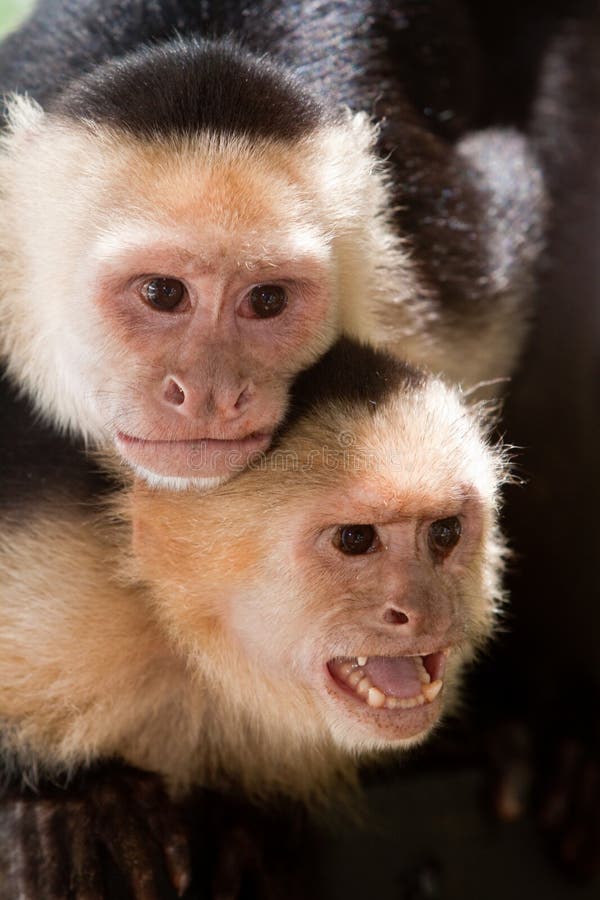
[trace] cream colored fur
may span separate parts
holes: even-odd
[[[465,639],[450,663],[446,699],[451,706],[462,666],[490,633],[500,595],[501,547],[494,522],[499,460],[485,448],[479,427],[442,382],[429,381],[426,389],[400,396],[366,419],[332,406],[290,434],[279,453],[291,452],[299,465],[251,471],[203,496],[190,492],[171,495],[136,486],[123,500],[120,526],[58,498],[40,506],[33,522],[0,531],[0,723],[6,749],[52,773],[112,755],[164,774],[173,790],[231,779],[258,793],[281,789],[313,800],[337,781],[352,780],[356,758],[414,742],[388,742],[353,725],[317,690],[309,675],[326,659],[355,650],[364,636],[346,599],[333,604],[337,574],[316,569],[294,544],[325,511],[332,521],[349,520],[357,504],[398,501],[412,515],[445,514],[469,485],[485,509],[484,533],[475,560],[452,587],[463,615]],[[449,338],[418,286],[411,262],[388,221],[386,171],[373,155],[374,128],[362,114],[293,144],[200,138],[160,145],[46,117],[33,103],[17,99],[0,158],[0,259],[3,275],[0,298],[0,350],[12,375],[33,397],[39,410],[62,426],[102,445],[111,431],[97,403],[100,391],[134,397],[145,363],[115,345],[89,295],[101,265],[150,234],[188,242],[203,224],[217,254],[222,246],[243,267],[248,247],[267,261],[278,253],[327,266],[332,304],[314,343],[295,363],[297,370],[324,351],[340,330],[372,335],[409,359],[457,372],[446,356]],[[367,467],[331,469],[322,448],[347,451],[341,435],[352,434],[351,453],[367,460]],[[472,354],[469,380],[488,375],[487,362]],[[393,309],[393,333],[382,326],[381,308]],[[133,526],[135,555],[128,553]]]
[[[502,548],[496,525],[497,486],[503,473],[502,460],[487,447],[478,421],[441,382],[429,379],[424,388],[411,389],[383,404],[370,416],[332,406],[297,424],[267,463],[206,494],[156,492],[139,483],[117,500],[117,507],[99,518],[79,505],[54,497],[29,524],[0,530],[0,720],[4,744],[25,765],[34,758],[42,771],[66,771],[99,758],[114,756],[163,774],[174,792],[193,784],[235,782],[256,795],[281,790],[318,803],[338,784],[353,781],[356,759],[391,749],[400,750],[420,739],[389,741],[348,720],[318,687],[314,672],[333,656],[358,653],[367,640],[368,652],[393,652],[386,636],[364,626],[360,605],[339,594],[339,564],[322,567],[316,530],[388,511],[394,515],[435,517],[450,514],[464,499],[465,484],[484,510],[481,537],[469,565],[449,580],[463,637],[449,661],[444,707],[452,707],[463,666],[490,634],[499,604]]]

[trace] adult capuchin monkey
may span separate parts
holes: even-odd
[[[0,713],[3,760],[31,779],[62,776],[98,760],[115,758],[161,775],[172,793],[186,792],[192,784],[236,784],[251,795],[292,794],[310,804],[322,803],[336,787],[353,782],[357,760],[387,751],[401,751],[423,740],[456,702],[461,672],[490,635],[501,598],[499,578],[503,548],[496,521],[497,488],[505,470],[502,454],[488,445],[476,412],[466,409],[456,391],[389,356],[343,339],[296,382],[289,420],[271,452],[237,478],[206,493],[155,491],[138,479],[114,497],[121,524],[83,507],[65,508],[49,495],[32,525],[17,522],[0,556]],[[66,896],[64,885],[76,896],[102,896],[98,857],[84,866],[67,855],[69,821],[52,830],[29,877],[29,897]],[[6,882],[22,897],[18,858]],[[183,863],[169,859],[181,884],[186,882]],[[145,890],[160,862],[149,859]],[[46,893],[50,871],[55,893]],[[139,876],[139,852],[131,879]]]
[[[208,485],[240,468],[256,450],[265,450],[284,414],[292,376],[324,352],[341,330],[386,343],[402,356],[468,384],[507,376],[519,349],[533,264],[538,252],[543,200],[538,168],[516,132],[491,130],[465,136],[475,107],[477,51],[460,3],[435,2],[424,12],[410,3],[328,4],[152,2],[46,0],[0,50],[0,89],[8,97],[0,166],[0,348],[9,379],[52,427],[92,446],[112,447],[149,482],[179,488],[191,482]]]

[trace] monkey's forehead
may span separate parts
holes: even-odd
[[[489,445],[477,415],[465,407],[457,392],[436,379],[424,377],[419,385],[405,383],[401,388],[391,388],[373,407],[368,399],[334,403],[330,401],[319,407],[314,406],[294,423],[265,461],[262,494],[280,494],[283,503],[302,505],[302,495],[315,497],[324,509],[326,501],[335,512],[345,497],[360,498],[361,508],[372,521],[383,521],[387,515],[412,514],[409,508],[413,499],[415,508],[436,510],[465,499],[471,491],[486,503],[494,504],[499,486],[506,475],[506,461],[501,448]]]
[[[197,227],[208,220],[241,222],[248,218],[277,225],[284,215],[287,224],[318,222],[328,235],[343,233],[350,223],[370,219],[383,202],[382,187],[374,171],[371,147],[373,134],[370,123],[362,117],[347,118],[344,125],[328,127],[293,144],[268,137],[252,139],[246,135],[221,135],[210,131],[170,137],[132,135],[106,125],[68,120],[47,114],[21,97],[11,104],[11,127],[4,141],[6,154],[2,160],[2,178],[20,209],[31,194],[31,180],[45,184],[43,193],[34,197],[51,210],[60,202],[61,222],[66,228],[71,218],[87,217],[87,231],[93,233],[95,224],[104,227],[103,217],[139,216],[152,220],[181,222],[189,213]]]

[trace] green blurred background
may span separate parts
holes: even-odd
[[[4,33],[16,24],[26,13],[33,4],[33,0],[0,0],[0,34]]]

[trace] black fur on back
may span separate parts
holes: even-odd
[[[326,111],[288,70],[260,57],[249,54],[229,40],[207,41],[194,38],[176,38],[170,41],[144,47],[136,52],[97,68],[80,80],[76,81],[49,106],[50,111],[73,118],[108,124],[137,135],[150,136],[186,135],[200,130],[223,134],[244,134],[293,140],[314,129],[327,119]]]
[[[293,424],[298,418],[314,409],[322,408],[331,403],[346,407],[350,406],[372,414],[378,406],[394,394],[418,389],[424,385],[427,377],[424,373],[384,352],[344,336],[317,362],[298,376],[292,388],[290,410],[285,426]]]

